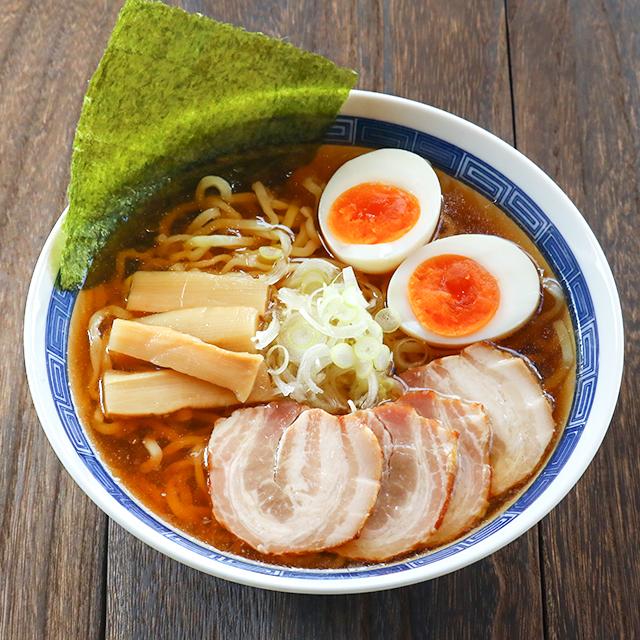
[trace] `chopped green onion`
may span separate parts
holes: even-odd
[[[254,338],[252,339],[257,349],[263,349],[270,345],[276,338],[280,330],[280,323],[276,314],[274,314],[268,326],[263,330],[257,331]]]
[[[287,369],[290,359],[289,354],[287,349],[281,345],[273,345],[266,353],[265,359],[269,367],[268,372],[274,375],[280,375]],[[272,366],[276,364],[278,357],[278,353],[281,361],[280,365]]]
[[[331,348],[330,354],[332,362],[341,369],[346,369],[352,367],[355,361],[354,349],[349,344],[342,342],[335,345]]]
[[[391,353],[383,341],[383,330],[371,315],[352,268],[339,269],[329,261],[318,259],[307,259],[296,264],[278,294],[274,315],[280,322],[278,333],[266,355],[274,383],[283,395],[332,411],[345,411],[353,407],[367,408],[384,398],[391,387],[387,373],[391,364]],[[271,338],[273,329],[271,324],[259,338],[262,345]]]
[[[383,345],[377,340],[372,337],[365,336],[356,340],[353,350],[358,360],[365,361],[371,361],[375,359]]]
[[[355,367],[355,371],[358,378],[362,379],[366,379],[372,373],[373,369],[373,363],[369,360],[364,361],[357,361]]]
[[[391,308],[384,308],[376,313],[375,320],[385,333],[390,333],[396,331],[400,326],[400,318]]]
[[[383,372],[387,371],[391,363],[391,351],[387,345],[382,345],[382,347],[378,353],[373,360],[374,368],[379,371]]]
[[[265,260],[270,262],[274,262],[284,256],[282,250],[276,247],[268,246],[263,246],[258,249],[259,256]]]
[[[309,258],[300,262],[295,270],[286,283],[288,287],[301,290],[305,293],[311,293],[325,284],[332,282],[340,272],[336,266],[326,260],[315,258]]]

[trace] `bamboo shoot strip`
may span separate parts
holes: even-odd
[[[263,357],[255,354],[233,352],[206,343],[187,334],[181,333],[170,328],[145,325],[135,321],[116,319],[113,323],[108,345],[109,350],[153,363],[158,366],[173,369],[177,371],[231,390],[241,402],[245,402],[254,385],[259,367],[263,361]]]
[[[186,408],[199,409],[213,409],[236,405],[238,401],[234,394],[229,390],[171,370],[133,373],[109,370],[104,374],[102,384],[102,395],[106,414],[123,416],[164,415]],[[261,366],[253,389],[247,401],[251,403],[268,402],[274,399],[275,393],[265,368]]]
[[[193,271],[185,272],[163,271],[138,271],[132,275],[130,292],[127,301],[127,310],[153,313],[169,311],[177,309],[210,306],[232,307],[237,306],[248,306],[256,309],[259,314],[265,313],[269,286],[264,282],[246,275],[235,275],[231,274],[219,275]]]
[[[252,307],[198,307],[197,308],[181,309],[150,315],[136,320],[142,323],[155,326],[164,326],[191,335],[204,341],[226,349],[236,351],[255,352],[255,346],[252,340],[256,333],[258,321],[258,312]]]

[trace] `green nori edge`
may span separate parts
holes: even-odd
[[[121,247],[128,234],[148,225],[148,219],[156,215],[160,204],[170,202],[188,183],[192,188],[196,170],[202,175],[230,166],[228,160],[217,165],[214,159],[233,154],[240,163],[242,152],[278,145],[319,141],[355,83],[356,75],[322,57],[301,50],[288,43],[148,0],[128,0],[122,9],[104,55],[90,83],[74,139],[69,192],[69,210],[63,227],[66,236],[61,263],[61,287],[73,288],[103,280],[110,260],[97,258],[115,233]]]

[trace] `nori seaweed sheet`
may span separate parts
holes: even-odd
[[[127,233],[135,235],[135,226],[144,227],[146,218],[193,184],[198,170],[201,176],[220,167],[232,170],[228,157],[269,147],[271,162],[280,157],[280,172],[285,171],[292,154],[273,151],[274,146],[318,141],[336,115],[357,78],[354,72],[282,41],[149,0],[128,0],[122,9],[102,60],[89,84],[74,140],[69,191],[69,210],[64,224],[65,240],[61,264],[61,287],[74,288],[104,279],[110,259],[96,259],[115,233],[121,243]],[[227,157],[226,161],[216,164],[215,158]]]

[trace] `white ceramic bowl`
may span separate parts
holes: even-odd
[[[132,534],[168,556],[204,572],[244,584],[281,591],[332,594],[382,590],[427,580],[456,570],[485,557],[521,535],[551,510],[577,482],[599,447],[610,422],[618,394],[623,364],[623,331],[620,305],[612,274],[599,245],[579,212],[555,183],[523,155],[488,132],[456,116],[422,104],[381,94],[354,91],[326,137],[327,142],[375,147],[399,147],[419,153],[444,170],[474,187],[502,207],[534,240],[560,278],[570,306],[578,350],[577,390],[568,423],[553,455],[531,486],[512,506],[466,538],[434,552],[406,561],[346,570],[312,570],[292,569],[255,562],[217,551],[169,526],[135,500],[115,481],[95,451],[77,417],[70,394],[67,371],[67,345],[69,322],[76,295],[56,290],[55,247],[61,224],[57,222],[36,264],[25,311],[24,344],[27,375],[36,410],[49,441],[71,476],[99,507]]]

